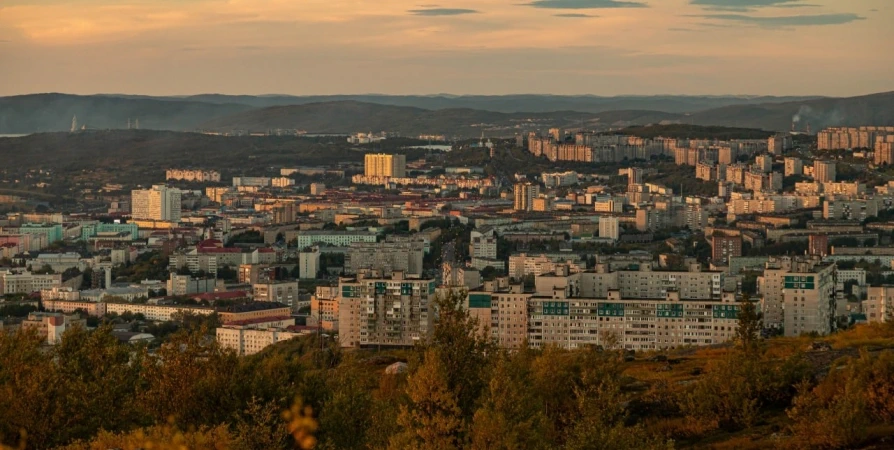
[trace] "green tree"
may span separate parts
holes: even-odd
[[[429,340],[420,348],[424,351],[435,350],[436,357],[440,358],[447,376],[449,390],[456,394],[457,402],[465,419],[471,419],[475,409],[475,404],[487,383],[486,374],[490,364],[489,355],[494,354],[496,347],[487,335],[480,332],[477,320],[471,317],[468,310],[464,306],[466,291],[452,289],[436,295],[433,302],[437,316],[437,320]]]
[[[367,448],[366,441],[366,434],[372,423],[372,416],[377,413],[373,409],[373,400],[370,387],[366,383],[360,368],[353,363],[343,364],[327,379],[331,395],[324,404],[319,417],[320,429],[318,435],[320,449],[358,449]]]
[[[550,422],[544,413],[542,398],[539,392],[532,389],[531,356],[529,350],[523,349],[511,355],[502,355],[496,364],[482,402],[482,406],[477,410],[472,421],[471,440],[471,448],[475,450],[520,449],[542,449],[551,448],[550,433]]]
[[[738,345],[745,351],[751,353],[756,349],[760,338],[760,333],[762,329],[762,322],[760,314],[757,310],[756,304],[750,300],[747,294],[741,303],[739,302],[738,318],[736,332],[736,340]]]

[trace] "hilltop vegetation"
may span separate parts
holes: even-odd
[[[567,351],[551,348],[504,353],[473,333],[477,326],[460,307],[456,296],[438,298],[441,314],[431,339],[410,350],[344,352],[328,339],[321,348],[316,335],[277,344],[254,356],[238,357],[204,338],[202,332],[176,334],[154,354],[117,342],[107,329],[69,331],[51,351],[41,350],[37,337],[23,333],[0,337],[0,443],[28,448],[106,449],[169,448],[173,440],[195,449],[283,449],[314,444],[317,449],[642,449],[707,448],[728,449],[884,448],[894,428],[894,328],[890,326],[859,326],[826,339],[832,349],[804,352],[815,338],[758,339],[756,315],[743,310],[736,344],[634,355],[612,348]],[[407,361],[407,372],[384,370],[397,361]]]

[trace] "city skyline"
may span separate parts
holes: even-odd
[[[0,96],[44,92],[182,95],[202,93],[249,94],[508,94],[529,93],[613,95],[814,95],[847,96],[894,90],[890,77],[894,58],[882,48],[894,35],[886,25],[894,16],[894,8],[884,0],[837,1],[775,0],[612,0],[456,1],[434,4],[400,0],[368,2],[306,0],[301,2],[192,0],[183,2],[86,0],[77,2],[12,0],[0,7],[0,59],[7,62]]]

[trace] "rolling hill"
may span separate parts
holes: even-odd
[[[185,131],[195,129],[197,125],[214,118],[230,115],[251,109],[251,106],[230,103],[216,104],[185,100],[173,100],[149,98],[127,98],[100,95],[84,96],[61,94],[35,94],[0,98],[0,134],[66,131],[70,129],[73,116],[77,116],[78,127],[85,126],[92,129],[126,129],[128,119],[139,120],[141,128]]]
[[[677,114],[648,111],[617,111],[598,113],[583,113],[572,111],[562,111],[546,113],[506,113],[469,109],[451,109],[433,110],[350,101],[314,103],[313,104],[272,107],[252,110],[213,120],[202,125],[203,129],[222,131],[235,130],[261,131],[271,129],[299,129],[314,133],[351,133],[361,131],[394,131],[408,136],[429,133],[441,133],[453,136],[477,136],[483,133],[489,136],[509,136],[536,128],[565,127],[579,127],[583,122],[587,127],[600,128],[638,124],[655,123],[665,120],[678,120]]]
[[[788,130],[794,116],[799,119],[798,128],[803,129],[809,121],[813,131],[829,126],[894,125],[894,92],[847,98],[747,97],[688,97],[682,96],[618,97],[517,95],[513,96],[394,96],[372,95],[300,97],[282,96],[233,96],[210,94],[185,97],[156,97],[113,95],[78,96],[61,94],[40,94],[0,98],[0,134],[28,133],[46,131],[68,131],[73,116],[77,115],[79,124],[92,129],[126,129],[128,119],[139,119],[141,128],[180,131],[203,129],[224,131],[241,130],[300,129],[313,133],[350,133],[364,131],[395,131],[406,135],[423,134],[444,134],[463,137],[479,136],[483,132],[489,136],[510,136],[532,130],[554,127],[575,128],[582,126],[595,130],[661,123]]]
[[[841,98],[826,98],[807,101],[772,104],[729,106],[691,114],[686,116],[684,123],[701,125],[738,126],[749,128],[758,128],[772,130],[788,130],[794,120],[798,129],[804,129],[808,122],[814,132],[829,126],[853,126],[870,125],[887,126],[894,125],[894,91],[857,97]]]

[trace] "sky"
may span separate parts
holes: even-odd
[[[894,0],[230,0],[0,0],[0,96],[56,91],[75,94],[116,93],[151,95],[230,94],[510,94],[533,93],[573,95],[814,95],[847,96],[894,90]]]

